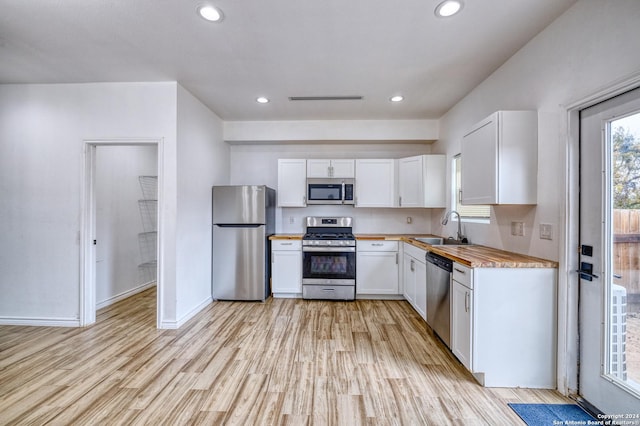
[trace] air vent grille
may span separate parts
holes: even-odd
[[[293,96],[289,97],[289,101],[329,101],[350,100],[362,100],[364,96]]]

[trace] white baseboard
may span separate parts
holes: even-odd
[[[396,295],[374,294],[356,294],[356,299],[361,300],[405,300],[404,296],[400,295]]]
[[[272,296],[274,298],[302,298],[302,293],[273,293]]]
[[[105,307],[127,298],[157,285],[155,280],[131,289],[102,301],[96,303],[96,310],[98,310]]]
[[[0,317],[0,325],[34,326],[47,327],[80,327],[80,320],[77,318],[39,318],[17,317]]]
[[[178,329],[188,321],[213,302],[213,297],[209,297],[206,299],[177,321],[161,321],[160,326],[161,329]]]

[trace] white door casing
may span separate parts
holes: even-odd
[[[88,139],[84,141],[83,193],[80,213],[81,219],[81,226],[79,238],[80,244],[80,295],[79,318],[80,326],[87,326],[95,323],[96,319],[96,251],[94,242],[96,229],[95,223],[96,213],[95,184],[96,146],[126,146],[157,145],[158,198],[157,281],[157,300],[156,313],[157,327],[161,328],[163,317],[162,313],[163,285],[163,216],[162,212],[164,187],[163,172],[163,138],[133,139]]]

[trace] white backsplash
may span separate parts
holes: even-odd
[[[352,217],[354,233],[359,234],[423,234],[431,232],[431,210],[427,209],[381,208],[356,208],[348,206],[321,206],[301,208],[277,208],[276,213],[276,232],[284,234],[298,234],[304,232],[306,216],[341,216]],[[407,217],[411,217],[411,223],[407,223]]]

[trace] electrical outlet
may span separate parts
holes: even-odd
[[[412,217],[408,216],[406,219],[407,224],[411,224],[412,222]]]
[[[514,236],[523,236],[525,235],[524,226],[524,222],[520,222],[514,221],[515,222],[511,222],[511,234]]]
[[[551,240],[553,239],[553,228],[552,224],[546,224],[542,223],[539,225],[540,235],[540,239],[544,239]]]
[[[295,222],[295,218],[292,216],[290,216],[289,219],[289,224],[294,224]]]

